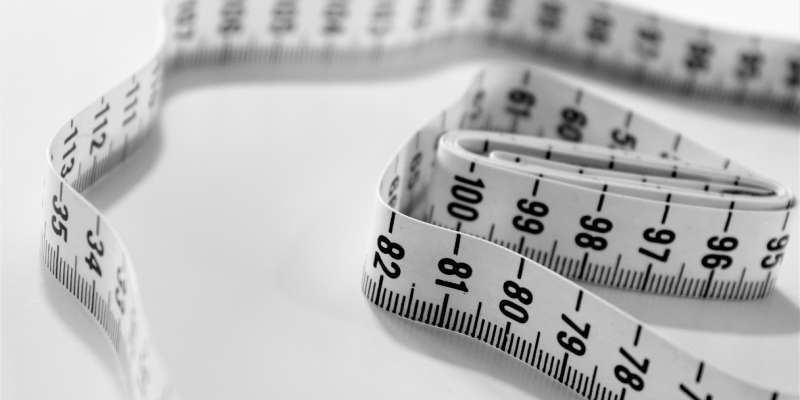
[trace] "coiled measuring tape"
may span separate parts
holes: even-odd
[[[713,299],[749,300],[764,297],[772,288],[793,228],[795,198],[782,187],[648,119],[527,66],[513,65],[486,69],[459,100],[415,133],[388,164],[380,181],[374,233],[361,276],[364,295],[373,305],[398,316],[465,335],[493,346],[590,399],[798,399],[796,394],[785,394],[738,380],[668,343],[649,328],[571,280],[642,292]],[[691,26],[609,3],[568,0],[447,0],[206,1],[182,0],[168,3],[166,40],[150,62],[66,123],[49,145],[41,255],[43,266],[80,301],[109,337],[128,376],[133,399],[161,399],[175,396],[149,335],[130,257],[114,230],[81,193],[136,148],[158,115],[163,77],[196,64],[260,61],[279,63],[385,62],[395,53],[429,47],[446,49],[459,41],[474,42],[476,38],[566,60],[580,60],[597,69],[694,94],[795,113],[800,109],[800,44],[746,36]]]

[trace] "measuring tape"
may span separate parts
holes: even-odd
[[[769,295],[793,228],[795,199],[787,190],[631,110],[622,108],[527,65],[506,65],[484,70],[460,99],[411,136],[387,166],[380,180],[375,224],[361,278],[363,294],[374,306],[401,317],[471,337],[495,347],[589,399],[751,399],[770,400],[799,398],[741,381],[670,344],[646,326],[571,280],[642,292],[709,299],[750,300]],[[134,399],[161,399],[175,397],[151,340],[130,258],[120,238],[95,207],[80,194],[137,147],[157,117],[164,77],[193,65],[238,62],[317,64],[344,62],[385,64],[429,48],[444,52],[460,44],[487,43],[586,64],[595,69],[687,93],[792,113],[800,112],[800,44],[701,28],[604,2],[568,0],[420,0],[403,2],[388,0],[236,0],[208,1],[182,0],[168,3],[166,40],[149,63],[67,122],[49,144],[41,254],[44,267],[82,304],[108,336],[126,372]]]

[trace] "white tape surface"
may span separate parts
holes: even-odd
[[[743,383],[676,349],[638,322],[547,268],[573,279],[639,291],[718,299],[754,299],[768,294],[789,239],[794,207],[793,195],[664,127],[525,66],[514,66],[484,71],[462,98],[415,134],[388,165],[379,188],[380,207],[362,279],[364,294],[379,307],[398,315],[470,336],[494,346],[591,399],[685,398],[781,399],[798,397]],[[52,170],[45,183],[42,263],[74,294],[107,332],[129,374],[134,398],[165,398],[173,394],[150,340],[130,261],[119,237],[80,193],[135,148],[157,114],[163,75],[198,63],[244,61],[319,63],[353,59],[381,63],[395,53],[426,46],[446,48],[457,42],[479,38],[589,63],[606,71],[697,94],[797,112],[800,81],[800,45],[746,37],[687,26],[607,4],[558,1],[281,1],[189,1],[169,5],[167,41],[151,62],[67,123],[53,140],[48,153]]]

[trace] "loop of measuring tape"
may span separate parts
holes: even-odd
[[[470,336],[504,352],[590,399],[798,399],[797,395],[784,394],[741,381],[672,346],[646,326],[566,278],[642,292],[715,299],[747,300],[765,297],[773,287],[793,226],[794,197],[779,185],[759,177],[673,131],[532,68],[515,64],[483,71],[463,97],[412,136],[386,168],[380,182],[375,230],[362,275],[362,291],[377,307],[404,318]],[[602,2],[482,0],[416,1],[360,0],[180,1],[169,3],[166,41],[149,63],[70,120],[52,140],[48,153],[49,170],[45,184],[41,264],[79,300],[107,334],[125,369],[134,399],[161,399],[175,396],[150,338],[130,258],[120,238],[100,213],[80,194],[136,148],[157,116],[165,76],[196,64],[246,61],[326,63],[355,59],[372,63],[389,62],[392,52],[423,47],[448,49],[454,42],[478,37],[570,60],[580,59],[598,68],[687,92],[797,113],[800,88],[800,44],[752,37],[695,27]]]

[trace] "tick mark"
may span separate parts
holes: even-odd
[[[530,80],[531,74],[530,70],[526,70],[523,72],[522,79],[522,83],[523,85],[527,85],[528,84]]]
[[[704,363],[702,360],[699,364],[695,380],[696,383],[700,383],[701,381],[704,369]]]
[[[714,273],[715,275],[715,270],[712,269],[709,274],[702,296],[703,298],[707,298],[710,292],[710,288],[713,281]]]
[[[734,209],[735,205],[735,201],[731,201],[727,215],[726,221],[724,227],[723,232],[727,233],[729,228],[732,217],[732,210]]]
[[[608,186],[607,184],[604,184],[602,190],[597,206],[596,211],[599,212],[601,211],[604,203],[605,196]]]
[[[627,130],[630,126],[632,121],[633,116],[633,112],[631,111],[627,111],[626,116],[625,114],[624,126]]]
[[[681,141],[682,136],[683,135],[679,134],[675,137],[674,143],[673,141],[673,146],[672,148],[673,152],[677,152],[679,146]]]
[[[782,225],[782,231],[785,231],[789,220],[790,211],[787,211],[786,214],[785,218]]]
[[[460,246],[461,234],[459,233],[457,233],[454,245],[453,253],[454,255],[458,255],[459,247]]]
[[[648,281],[651,275],[652,267],[652,263],[649,263],[645,272],[645,274],[640,288],[638,289],[641,291],[645,291],[647,286]]]
[[[671,193],[668,193],[666,198],[666,202],[663,214],[662,215],[661,223],[662,225],[666,222],[670,207],[670,203],[672,195]]]

